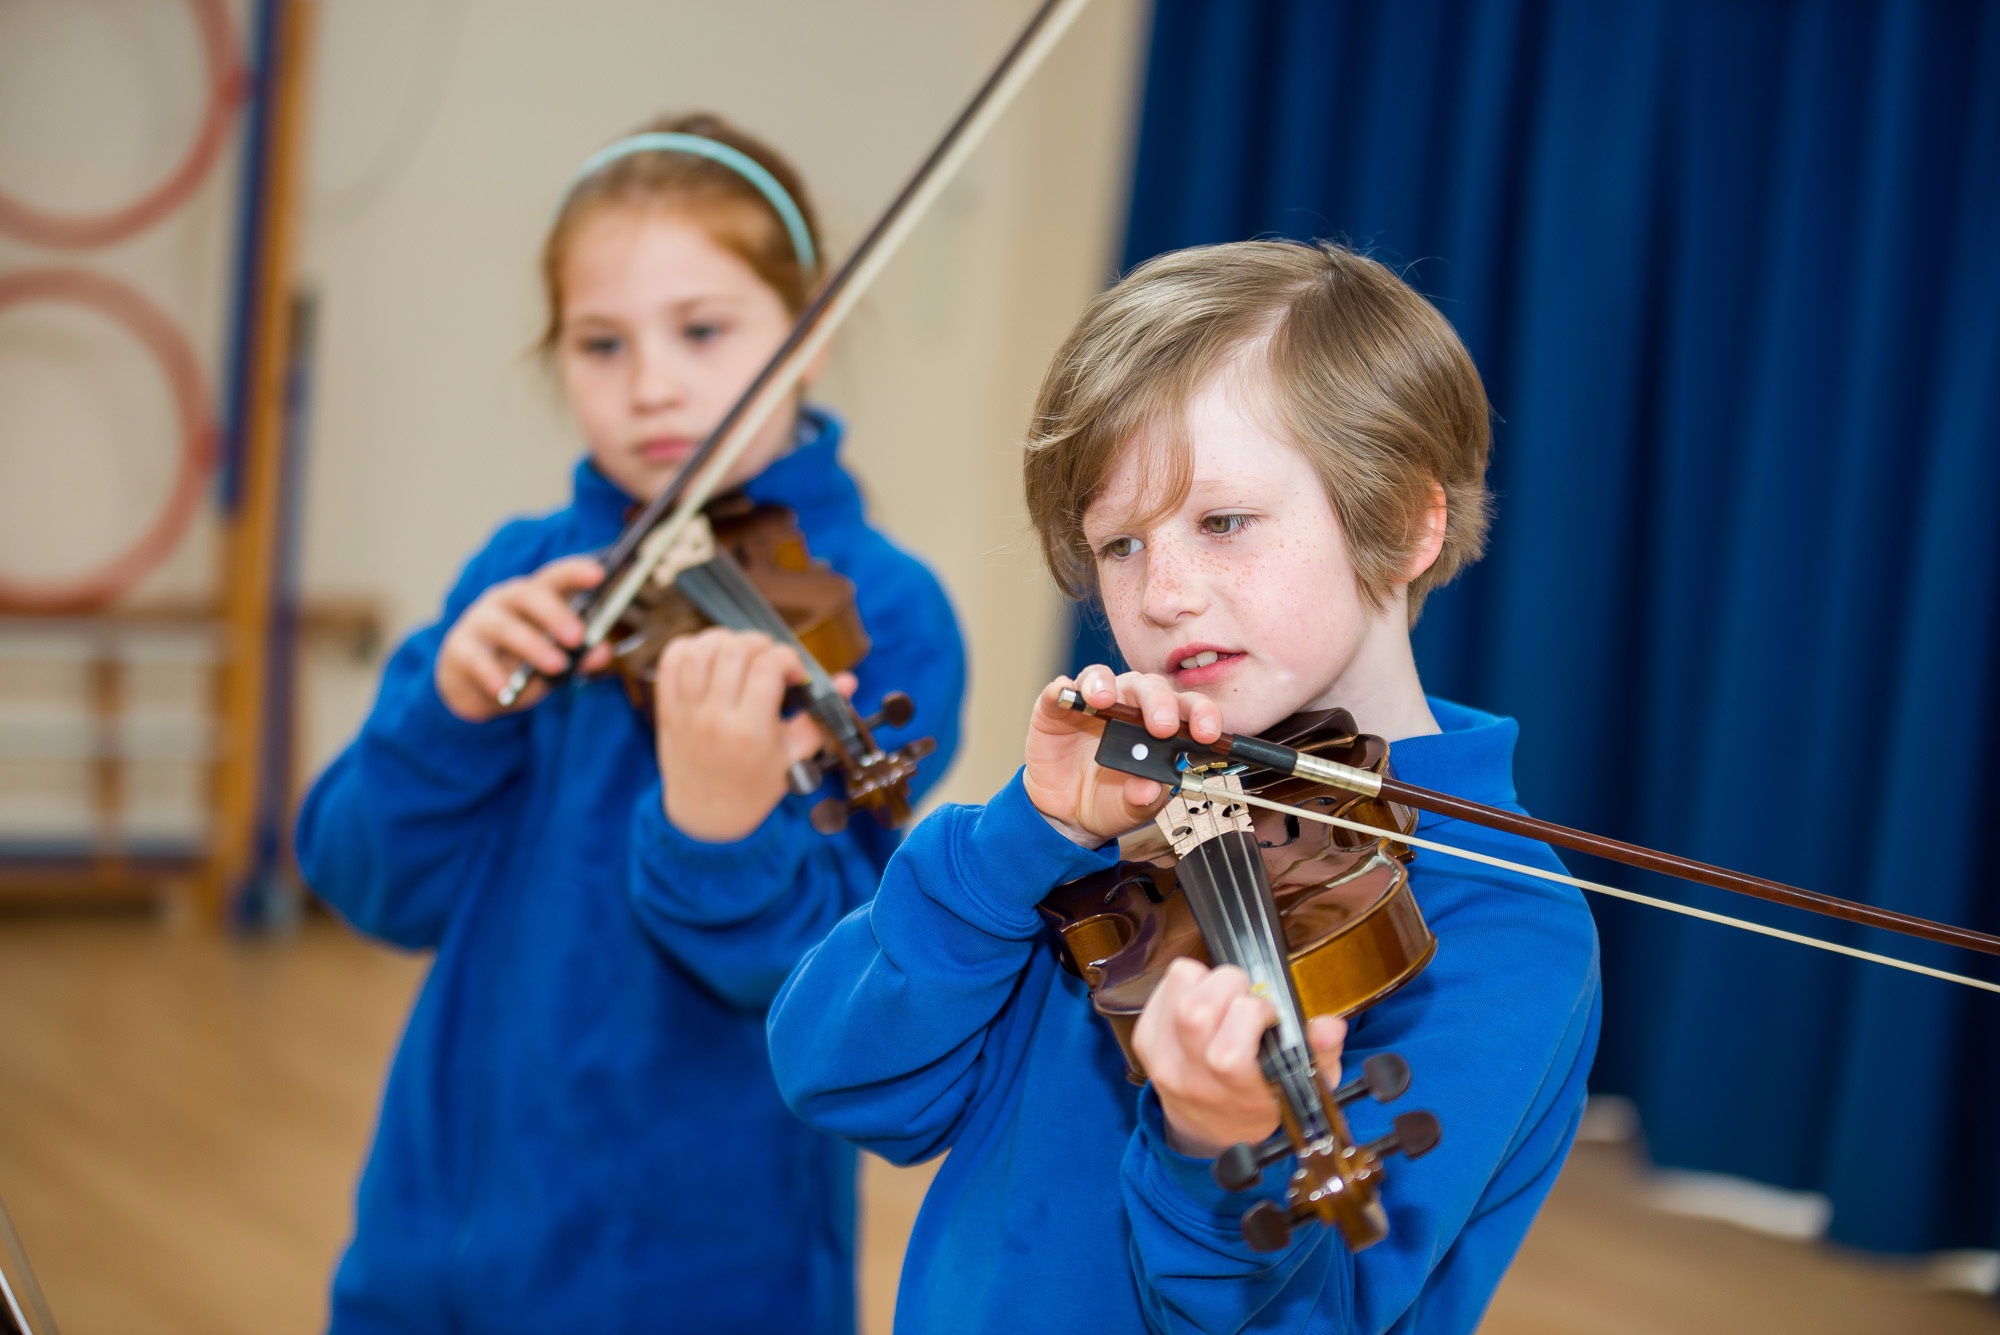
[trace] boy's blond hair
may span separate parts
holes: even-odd
[[[1052,574],[1071,597],[1085,597],[1095,586],[1095,561],[1080,525],[1128,442],[1141,430],[1160,431],[1177,446],[1159,463],[1168,482],[1161,513],[1185,499],[1191,471],[1181,414],[1202,384],[1246,353],[1261,363],[1260,389],[1277,426],[1312,462],[1339,517],[1364,599],[1381,609],[1420,548],[1437,487],[1448,511],[1440,555],[1408,587],[1412,622],[1428,592],[1447,582],[1482,552],[1492,504],[1484,479],[1490,441],[1490,410],[1477,370],[1451,326],[1433,307],[1385,266],[1341,245],[1261,241],[1200,247],[1169,253],[1145,263],[1091,303],[1051,364],[1039,395],[1025,461],[1026,500]]]

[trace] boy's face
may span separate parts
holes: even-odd
[[[1361,595],[1340,523],[1321,482],[1304,455],[1268,425],[1254,407],[1263,391],[1257,376],[1226,368],[1196,392],[1185,413],[1193,485],[1179,506],[1141,529],[1132,518],[1153,509],[1166,483],[1145,466],[1170,446],[1146,431],[1129,441],[1102,492],[1085,513],[1082,528],[1095,556],[1102,602],[1120,649],[1134,670],[1165,675],[1178,689],[1197,691],[1220,703],[1227,730],[1254,735],[1301,709],[1342,705],[1362,716],[1385,665],[1408,654],[1405,604],[1400,592],[1382,612],[1370,608]]]
[[[700,225],[678,213],[622,205],[601,210],[578,227],[564,255],[561,276],[563,311],[557,354],[564,387],[599,470],[636,500],[649,500],[661,491],[783,340],[793,322],[781,299],[737,254],[717,244]],[[728,477],[731,486],[754,476],[789,445],[796,425],[794,413],[773,413]]]

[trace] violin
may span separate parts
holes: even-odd
[[[935,750],[934,738],[920,738],[888,752],[873,737],[879,727],[904,728],[914,716],[914,703],[904,692],[889,692],[876,715],[863,719],[835,686],[832,674],[853,668],[866,657],[871,643],[857,611],[855,584],[810,554],[793,512],[783,506],[756,503],[738,490],[712,499],[658,564],[611,629],[612,663],[637,708],[650,708],[660,653],[670,640],[715,625],[763,634],[797,651],[808,680],[788,693],[786,708],[809,711],[827,743],[817,757],[793,765],[786,778],[791,791],[806,796],[819,790],[828,771],[838,771],[845,796],[824,798],[811,810],[812,825],[822,833],[838,832],[855,811],[870,811],[882,825],[894,828],[910,818],[908,786],[920,761]]]
[[[709,624],[762,632],[798,651],[809,679],[792,703],[810,710],[828,741],[819,759],[794,768],[787,781],[796,793],[814,792],[826,770],[837,768],[845,783],[845,799],[826,799],[814,809],[814,826],[829,834],[843,827],[850,812],[865,808],[891,826],[909,818],[908,783],[918,760],[935,748],[930,738],[884,753],[873,741],[874,728],[907,724],[914,708],[907,696],[891,694],[876,717],[864,720],[833,687],[832,673],[854,666],[866,652],[867,637],[853,611],[853,586],[810,556],[789,512],[721,495],[729,470],[776,412],[790,407],[801,377],[922,217],[1090,0],[1043,0],[1009,49],[856,247],[797,317],[783,342],[658,496],[630,520],[603,558],[605,581],[570,600],[586,628],[565,677],[590,650],[609,641],[632,696],[644,707],[651,697],[653,665],[668,640]],[[539,673],[523,663],[498,694],[501,707],[511,707]]]
[[[1263,738],[1230,735],[1199,743],[1183,725],[1172,738],[1153,737],[1132,705],[1090,706],[1073,687],[1058,696],[1062,706],[1103,720],[1097,764],[1165,785],[1172,796],[1155,823],[1174,855],[1139,858],[1057,888],[1040,909],[1057,930],[1065,965],[1090,984],[1093,1004],[1117,1032],[1132,1079],[1144,1079],[1129,1045],[1132,1026],[1167,964],[1182,955],[1243,967],[1279,1014],[1263,1041],[1262,1068],[1279,1096],[1282,1128],[1262,1146],[1233,1146],[1215,1161],[1214,1176],[1228,1190],[1254,1185],[1262,1169],[1290,1152],[1299,1158],[1284,1208],[1265,1201],[1244,1215],[1243,1234],[1253,1247],[1275,1250],[1288,1242],[1292,1223],[1316,1217],[1337,1227],[1356,1251],[1387,1235],[1379,1194],[1382,1158],[1398,1151],[1413,1159],[1436,1144],[1440,1128],[1429,1114],[1403,1113],[1393,1135],[1355,1146],[1338,1109],[1366,1094],[1390,1102],[1408,1087],[1408,1065],[1389,1054],[1369,1058],[1360,1077],[1325,1097],[1303,1037],[1304,1017],[1364,1010],[1419,973],[1436,946],[1408,889],[1407,863],[1419,848],[1999,994],[1999,983],[1702,909],[1416,836],[1414,811],[1426,811],[1832,918],[1999,956],[2000,937],[1756,877],[1402,782],[1393,776],[1383,739],[1357,734],[1346,711],[1296,717]],[[1282,817],[1285,840],[1256,839],[1253,808]],[[1347,836],[1296,848],[1305,821]]]
[[[1148,829],[1122,842],[1118,865],[1057,887],[1038,908],[1056,931],[1064,967],[1088,983],[1093,1007],[1112,1026],[1135,1084],[1146,1078],[1130,1039],[1139,1015],[1170,964],[1179,957],[1241,967],[1278,1015],[1261,1040],[1260,1064],[1279,1100],[1281,1128],[1261,1145],[1234,1145],[1215,1161],[1213,1175],[1228,1190],[1255,1186],[1265,1168],[1290,1154],[1295,1160],[1284,1205],[1259,1201],[1242,1218],[1242,1236],[1255,1249],[1270,1251],[1288,1246],[1295,1224],[1313,1220],[1336,1227],[1350,1250],[1359,1251],[1388,1235],[1380,1196],[1385,1160],[1398,1152],[1414,1160],[1439,1143],[1441,1128],[1430,1112],[1403,1112],[1387,1136],[1357,1145],[1341,1109],[1363,1096],[1390,1103],[1409,1087],[1409,1066],[1394,1053],[1371,1056],[1357,1079],[1329,1092],[1306,1036],[1310,1017],[1351,1015],[1378,1002],[1414,977],[1430,962],[1437,946],[1411,891],[1407,869],[1412,853],[1399,839],[1415,831],[1414,810],[1360,794],[1329,795],[1286,776],[1245,777],[1241,767],[1217,759],[1201,762],[1201,789],[1176,792]],[[1348,711],[1336,709],[1294,716],[1269,735],[1299,751],[1379,774],[1387,771],[1389,747],[1381,738],[1359,733]],[[1271,801],[1298,800],[1347,820],[1354,829],[1303,823],[1291,815],[1259,825],[1242,797],[1252,791]],[[1103,750],[1146,748],[1154,739],[1131,722],[1109,722]]]

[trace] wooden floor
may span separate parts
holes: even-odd
[[[321,1328],[327,1277],[349,1226],[351,1187],[368,1135],[382,1076],[423,964],[366,945],[322,921],[285,946],[234,946],[194,929],[169,929],[138,921],[0,921],[0,1191],[38,1268],[65,1335],[275,1335]],[[1491,1335],[1725,1335],[1780,1332],[2000,1332],[2000,1308],[1972,1297],[1927,1291],[1900,1268],[1655,1211],[1641,1202],[1639,1176],[1622,1146],[1579,1146],[1483,1327]],[[886,1333],[901,1249],[928,1175],[870,1162],[864,1183],[863,1330]]]

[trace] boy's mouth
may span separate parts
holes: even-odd
[[[1212,684],[1229,674],[1246,656],[1241,652],[1222,649],[1211,645],[1190,645],[1176,651],[1169,660],[1169,675],[1176,685],[1186,688]]]

